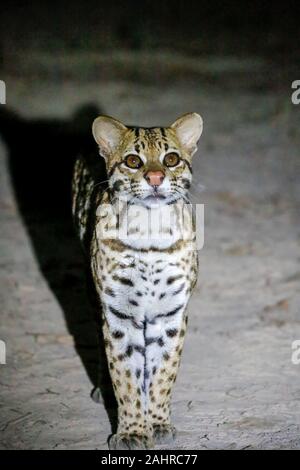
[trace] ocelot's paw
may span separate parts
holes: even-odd
[[[108,445],[110,450],[136,450],[149,449],[154,447],[154,443],[152,437],[146,435],[142,435],[135,433],[131,434],[124,433],[114,434],[109,440]]]
[[[170,444],[175,440],[176,436],[176,429],[174,426],[167,424],[157,424],[153,425],[153,436],[157,444]]]

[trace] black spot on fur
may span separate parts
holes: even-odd
[[[108,295],[112,297],[115,297],[115,293],[114,292],[110,287],[106,287],[104,292]]]
[[[144,347],[139,345],[135,345],[134,348],[134,350],[138,352],[143,355],[145,354],[145,349]]]
[[[177,280],[181,279],[184,276],[181,274],[178,275],[169,277],[167,280],[167,284],[169,285],[173,283]]]
[[[132,323],[134,327],[135,328],[139,330],[143,329],[143,324],[139,323],[134,320],[133,319]]]
[[[178,289],[173,292],[173,295],[177,295],[178,294],[184,289],[185,285],[185,283],[183,282]]]
[[[126,350],[126,353],[125,353],[127,357],[131,357],[131,356],[133,352],[133,346],[131,345],[129,345]]]
[[[113,184],[113,188],[112,186],[113,191],[120,191],[121,188],[123,184],[123,181],[121,180],[116,180]]]
[[[185,189],[189,189],[191,185],[191,183],[188,179],[184,178],[182,178],[182,182]]]
[[[173,337],[177,335],[178,331],[176,328],[174,328],[166,330],[166,332],[167,336],[172,338]]]
[[[188,161],[189,160],[184,159],[183,160],[187,166],[191,174],[193,173],[193,171],[191,165]]]
[[[113,278],[113,280],[117,281],[125,285],[132,286],[130,287],[134,286],[133,281],[129,279],[124,277],[120,277],[116,275],[114,275]]]
[[[166,133],[164,128],[163,127],[161,128],[160,129],[162,136],[162,137],[166,138]]]
[[[157,315],[157,318],[162,317],[167,317],[172,316],[179,312],[182,308],[185,305],[183,304],[180,305],[174,309],[170,311],[165,314],[161,314]]]
[[[112,334],[113,338],[118,339],[120,339],[124,337],[124,333],[122,331],[118,330],[114,331]]]
[[[126,314],[122,312],[121,312],[113,307],[111,306],[109,306],[109,310],[116,316],[121,319],[131,319],[131,317]]]

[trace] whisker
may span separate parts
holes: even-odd
[[[191,182],[191,186],[194,190],[194,191],[199,193],[205,191],[206,189],[206,187],[204,185],[200,184],[200,183],[196,185],[195,183]]]
[[[184,190],[184,188],[183,188],[177,184],[174,184],[174,188],[176,192],[180,194],[182,198],[187,199],[187,196],[177,189],[176,188],[176,187],[181,189]],[[195,195],[190,191],[188,192],[190,199],[193,199],[193,202],[189,201],[189,203],[193,203],[195,204],[199,203],[199,199],[197,199]]]
[[[200,194],[199,193],[197,194],[193,194],[193,191],[189,190],[189,194],[190,198],[194,200],[195,203],[199,203],[200,202],[199,198]]]
[[[109,180],[108,179],[97,183],[93,186],[93,189],[98,186],[104,184],[108,182]]]

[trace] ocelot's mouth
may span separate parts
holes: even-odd
[[[153,193],[141,199],[140,200],[141,204],[146,206],[148,207],[152,206],[163,205],[167,203],[168,201],[168,196],[160,193]]]
[[[146,197],[142,200],[143,204],[146,204],[147,206],[152,205],[159,205],[163,204],[166,200],[167,199],[166,196],[159,194],[154,194]]]
[[[158,200],[162,200],[166,199],[166,196],[162,194],[154,194],[150,195],[143,199],[146,201],[149,201],[154,200],[152,201]]]

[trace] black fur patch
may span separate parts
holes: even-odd
[[[116,180],[113,184],[113,188],[112,186],[113,191],[120,191],[121,188],[123,184],[123,181],[121,180]]]
[[[118,339],[120,339],[124,337],[124,333],[122,331],[118,330],[114,331],[112,334],[113,338]]]
[[[169,285],[173,283],[177,280],[181,279],[183,276],[184,275],[180,274],[176,276],[172,276],[167,279],[167,284]]]
[[[167,317],[175,315],[177,313],[183,308],[184,304],[182,304],[180,305],[171,311],[170,311],[165,314],[161,314],[157,315],[157,318],[162,317]]]
[[[171,329],[166,330],[166,332],[167,336],[172,338],[173,337],[177,335],[178,334],[178,330],[175,328]]]
[[[125,285],[132,286],[130,287],[134,286],[133,282],[129,279],[128,278],[120,277],[116,275],[114,275],[113,278],[113,280],[117,281]]]
[[[122,312],[121,312],[113,307],[111,306],[109,306],[109,308],[110,312],[116,316],[121,319],[131,319],[131,317],[126,314]]]

